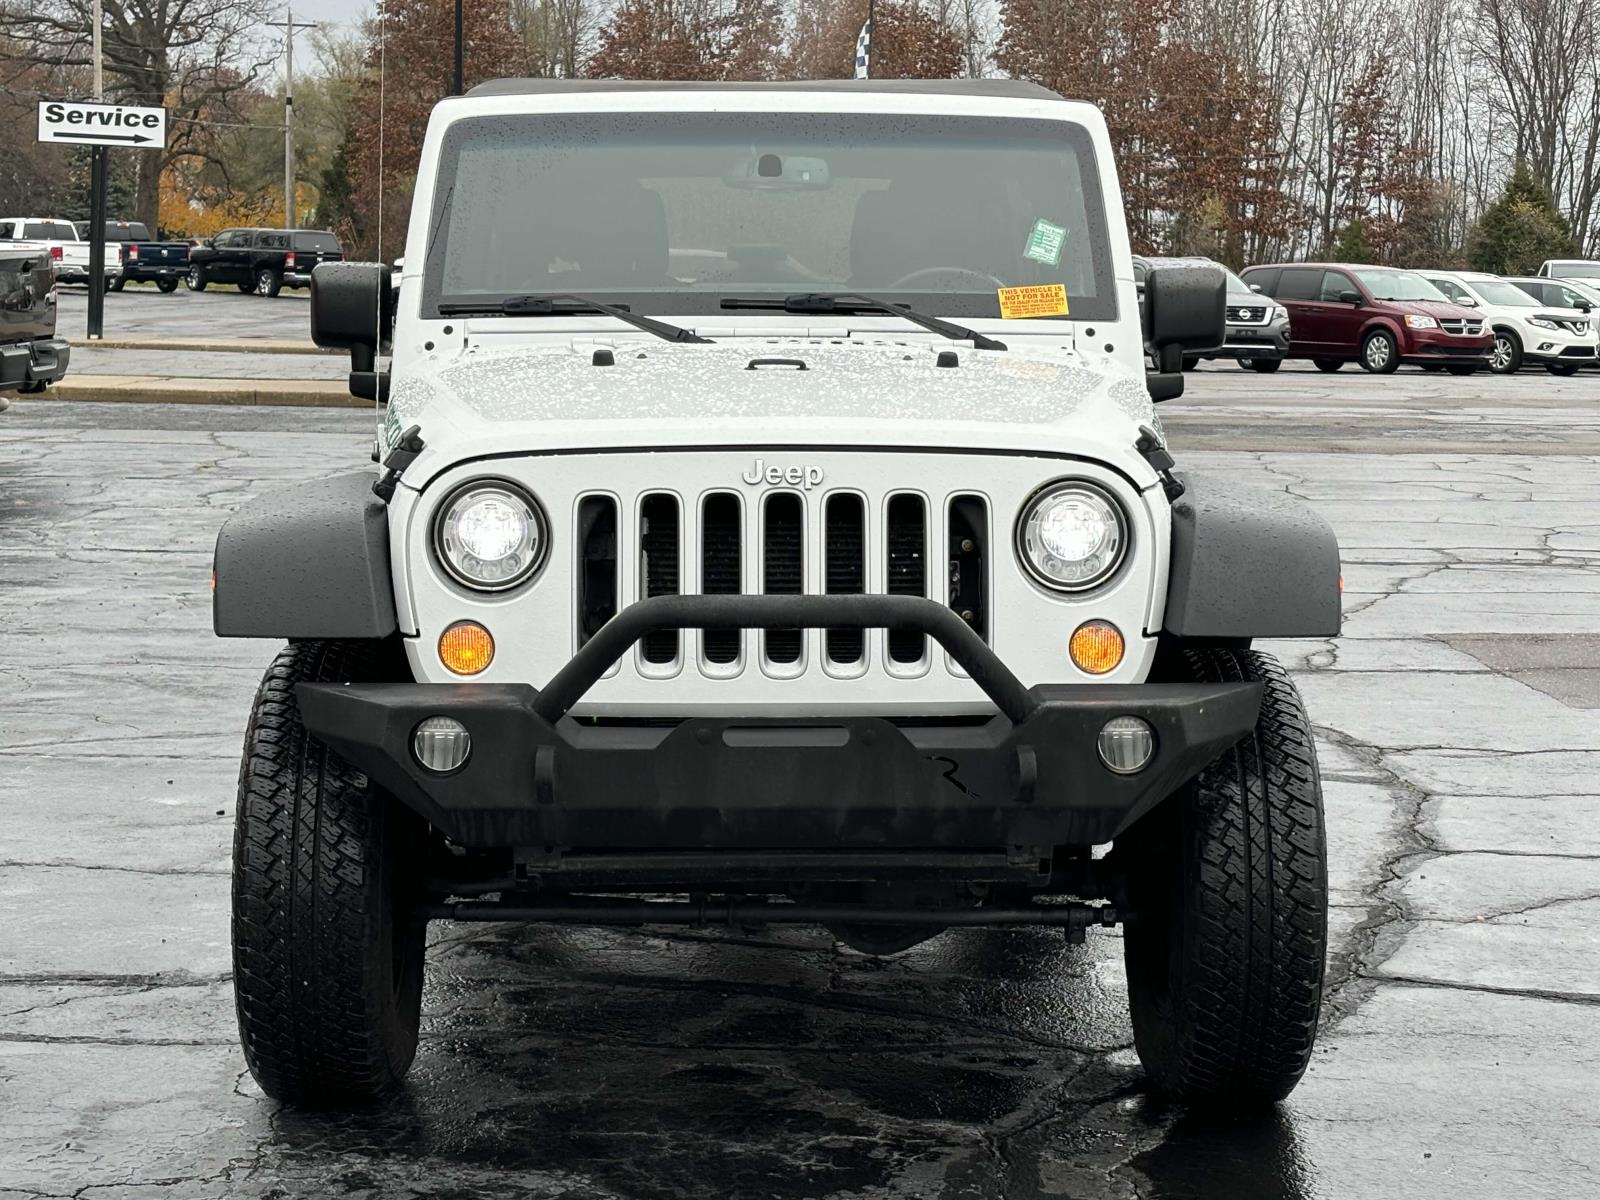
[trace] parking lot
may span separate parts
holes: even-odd
[[[1589,1195],[1600,1161],[1595,1007],[1600,997],[1600,516],[1600,378],[1323,375],[1294,369],[1257,377],[1225,364],[1196,372],[1188,396],[1161,409],[1180,464],[1296,493],[1330,517],[1343,544],[1346,626],[1338,642],[1280,643],[1317,724],[1326,786],[1334,905],[1326,1027],[1308,1077],[1276,1116],[1222,1128],[1152,1102],[1130,1045],[1118,934],[1093,930],[1084,949],[1046,933],[952,932],[889,961],[856,955],[820,932],[614,932],[434,925],[420,1059],[404,1092],[375,1112],[331,1118],[278,1109],[251,1082],[237,1045],[229,972],[228,877],[235,774],[248,701],[273,647],[212,638],[207,581],[216,526],[248,496],[366,462],[372,414],[331,410],[75,404],[22,399],[0,421],[0,801],[7,816],[0,889],[0,1196],[171,1197],[289,1195],[520,1197],[1001,1196],[1279,1198]],[[110,296],[107,336],[281,338],[304,326],[299,297],[191,296]]]

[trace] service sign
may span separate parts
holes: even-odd
[[[40,101],[38,113],[38,141],[68,144],[118,146],[155,149],[165,147],[167,114],[165,108],[62,101]]]

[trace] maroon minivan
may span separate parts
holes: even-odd
[[[1454,304],[1419,274],[1398,268],[1332,263],[1259,265],[1243,271],[1242,278],[1255,290],[1272,297],[1288,309],[1290,320],[1290,358],[1310,358],[1320,370],[1335,371],[1352,360],[1373,373],[1392,373],[1402,362],[1441,365],[1450,373],[1465,375],[1486,367],[1495,340],[1482,315]]]

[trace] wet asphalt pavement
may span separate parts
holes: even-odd
[[[1270,646],[1292,664],[1321,739],[1334,900],[1326,1025],[1307,1079],[1275,1115],[1228,1124],[1164,1109],[1148,1097],[1130,1041],[1118,934],[1095,930],[1081,949],[1049,933],[950,933],[892,960],[862,957],[820,933],[603,932],[435,925],[419,1061],[403,1094],[374,1112],[336,1118],[279,1109],[250,1080],[235,1040],[227,942],[228,859],[237,753],[251,693],[272,647],[211,638],[207,574],[216,525],[249,495],[365,462],[371,417],[361,413],[16,403],[0,427],[0,1198],[397,1197],[1111,1197],[1297,1200],[1589,1196],[1600,1186],[1600,381],[1283,373],[1261,378],[1227,368],[1200,372],[1186,399],[1162,408],[1180,462],[1304,496],[1334,521],[1345,552],[1345,637]]]

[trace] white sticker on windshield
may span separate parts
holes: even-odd
[[[1039,218],[1033,227],[1023,253],[1026,258],[1054,267],[1059,264],[1066,233],[1066,229]]]

